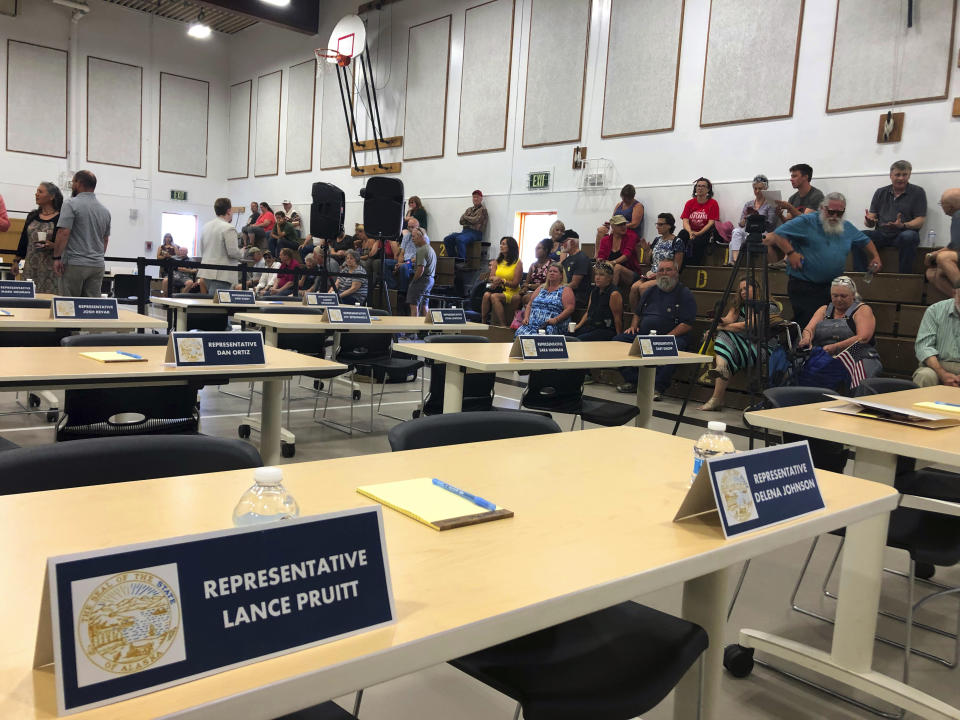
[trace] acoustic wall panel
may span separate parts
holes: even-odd
[[[942,99],[948,96],[957,5],[956,0],[922,0],[913,5],[913,28],[907,28],[907,0],[838,0],[827,110],[831,112]]]
[[[466,10],[465,15],[458,137],[458,154],[505,150],[509,105],[515,5],[515,0],[493,0]]]
[[[252,101],[252,80],[248,80],[231,85],[229,98],[228,163],[228,180],[248,178],[249,174],[250,125]]]
[[[89,56],[87,60],[87,106],[86,110],[87,160],[91,162],[136,168],[141,168],[142,120],[142,79],[143,71],[141,67]]]
[[[63,50],[8,39],[6,79],[7,94],[6,111],[6,150],[11,151],[65,158],[67,154],[67,91],[68,53]]]
[[[282,71],[278,71],[258,77],[257,98],[254,174],[256,177],[279,174],[279,149],[280,107],[282,87]]]
[[[601,133],[604,138],[672,130],[674,126],[684,8],[684,0],[612,0],[608,41],[602,127]]]
[[[524,147],[576,142],[581,138],[585,77],[591,14],[591,0],[531,0],[531,12],[522,143]]]
[[[759,3],[754,0],[712,0],[711,4],[701,110],[701,126],[708,126],[792,117],[804,0],[765,0]]]
[[[409,28],[404,130],[404,159],[409,160],[442,157],[445,149],[445,126],[449,67],[451,14]]]
[[[160,72],[160,105],[158,169],[162,172],[207,177],[207,166],[209,100],[209,85],[207,81]]]
[[[322,87],[320,133],[320,170],[326,170],[344,168],[350,165],[350,135],[344,114],[337,68],[336,64],[324,62],[321,67]],[[346,94],[351,91],[348,71],[348,86],[342,88]]]
[[[312,171],[313,158],[314,111],[315,103],[317,64],[315,58],[291,67],[288,73],[288,92],[285,143],[285,172],[289,174]]]

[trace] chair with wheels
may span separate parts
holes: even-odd
[[[428,416],[406,421],[392,427],[388,433],[388,438],[392,452],[502,439],[524,437],[562,432],[561,428],[549,416],[517,410],[489,410]]]
[[[855,396],[859,397],[869,395],[901,391],[905,390],[916,389],[918,386],[909,380],[896,378],[887,378],[875,377],[865,379],[861,382],[856,391]]]
[[[186,314],[187,322],[187,330],[212,331],[230,330],[229,319],[229,315],[222,312],[190,312]],[[187,293],[174,293],[171,297],[175,298],[198,299],[213,299],[213,294]],[[181,309],[180,312],[186,312],[186,309]]]
[[[113,283],[111,296],[116,299],[120,304],[137,304],[143,287],[143,280],[142,276],[134,274],[119,274],[113,276]]]
[[[67,443],[21,448],[0,453],[0,494],[9,494],[60,489],[192,474],[261,467],[262,461],[256,448],[239,440],[196,435],[173,436],[140,436],[85,439]]]
[[[463,396],[461,411],[466,412],[491,410],[493,406],[496,373],[467,373],[464,378]],[[413,412],[414,417],[443,414],[444,388],[447,366],[442,363],[436,363],[427,359],[426,364],[431,368],[429,389],[421,408]],[[488,343],[489,339],[483,336],[455,335],[430,335],[423,340],[428,343]]]
[[[549,369],[530,372],[527,385],[522,394],[520,404],[524,408],[551,413],[555,412],[574,415],[574,426],[582,405],[584,379],[587,371],[582,369],[570,370]],[[578,338],[568,337],[566,342],[578,342]]]

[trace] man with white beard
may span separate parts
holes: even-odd
[[[844,273],[847,257],[853,246],[862,248],[868,256],[869,268],[876,273],[882,266],[875,244],[851,223],[844,220],[846,201],[842,193],[834,192],[826,195],[817,213],[808,213],[790,220],[765,237],[764,243],[779,248],[787,259],[788,290],[795,321],[804,328],[818,309],[830,302],[830,288],[832,279]]]

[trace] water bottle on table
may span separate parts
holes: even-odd
[[[692,484],[704,462],[718,455],[736,452],[733,442],[726,433],[726,423],[719,421],[711,421],[707,424],[708,430],[697,441],[694,446],[694,462],[691,480]]]
[[[936,239],[937,237],[935,229],[930,229],[927,234],[927,238],[926,246],[932,248],[936,247]]]
[[[296,501],[287,491],[282,484],[283,474],[279,467],[261,467],[254,470],[254,485],[244,492],[233,512],[233,523],[237,528],[299,517],[299,509]]]

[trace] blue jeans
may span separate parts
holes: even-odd
[[[873,241],[877,248],[896,246],[899,250],[899,273],[904,274],[913,273],[914,263],[916,259],[916,252],[920,240],[918,231],[906,229],[893,236],[885,236],[877,230],[863,230],[864,234]],[[865,272],[867,268],[867,257],[863,249],[858,247],[852,247],[854,270],[858,272]]]
[[[609,341],[614,339],[616,332],[614,328],[596,328],[592,329],[583,328],[573,333],[564,333],[567,335],[571,335],[584,342],[601,341]]]
[[[677,367],[676,365],[662,365],[656,367],[654,387],[656,392],[664,392],[669,386],[673,375]],[[619,367],[619,371],[627,383],[636,384],[639,376],[637,367]],[[636,335],[624,333],[612,338],[615,341],[632,343]],[[682,351],[686,349],[688,345],[688,339],[686,335],[676,336],[678,350]]]
[[[402,293],[406,293],[413,270],[412,262],[405,262],[400,265],[396,273],[394,273],[394,269],[397,265],[396,259],[385,259],[385,265],[384,276],[386,284],[388,288],[397,290]]]
[[[447,256],[456,257],[462,260],[466,259],[466,245],[473,242],[478,242],[482,239],[482,235],[479,231],[468,228],[462,228],[462,231],[458,233],[452,233],[446,236],[443,241],[446,249]]]

